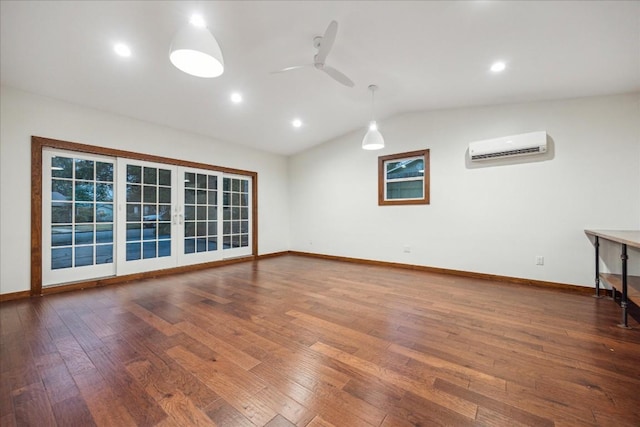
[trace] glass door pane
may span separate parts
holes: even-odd
[[[114,251],[115,213],[114,209],[115,197],[114,187],[115,177],[115,159],[56,150],[44,149],[43,154],[43,193],[42,197],[43,237],[43,286],[100,277],[115,275]]]
[[[125,200],[119,206],[123,213],[120,223],[121,229],[119,236],[118,274],[126,274],[172,267],[176,265],[176,237],[177,215],[174,211],[176,204],[176,167],[169,165],[123,159],[119,159],[118,164],[119,176],[118,187]]]
[[[185,265],[218,260],[222,259],[222,251],[219,242],[221,231],[221,224],[219,212],[221,195],[220,186],[222,174],[218,172],[181,167],[178,172],[180,177],[180,194],[178,212],[179,223],[182,235],[178,247],[180,265]]]
[[[242,256],[251,255],[252,251],[251,244],[252,239],[251,196],[252,192],[251,187],[251,178],[245,176],[224,174],[223,181],[223,194],[222,207],[223,211],[222,234],[223,258],[228,258]]]

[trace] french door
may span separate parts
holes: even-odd
[[[43,155],[43,287],[76,281],[157,270],[242,256],[251,255],[251,177],[220,172],[124,158],[114,158],[45,149]]]

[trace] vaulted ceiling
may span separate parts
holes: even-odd
[[[404,112],[578,97],[640,90],[640,1],[178,1],[0,1],[0,83],[67,101],[275,153],[292,154],[357,129],[364,135],[371,112],[371,98],[366,86],[377,83],[375,109],[384,134],[384,119]],[[174,33],[186,24],[194,12],[201,13],[224,51],[225,74],[215,79],[195,78],[179,71],[168,61],[168,52]],[[345,87],[312,67],[276,74],[270,72],[284,67],[314,62],[313,36],[322,35],[332,19],[339,23],[335,44],[325,63],[342,71],[356,83],[354,88]],[[128,59],[116,56],[112,48],[116,42],[128,43],[133,53]],[[507,63],[504,73],[493,73],[488,68],[498,59]],[[241,92],[244,101],[236,105],[229,100],[232,92]],[[300,129],[290,126],[294,117],[303,121]]]

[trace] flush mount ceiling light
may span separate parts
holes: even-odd
[[[374,119],[374,92],[379,88],[375,85],[369,85],[368,88],[371,92],[372,96],[372,101],[371,105],[372,117],[369,126],[368,130],[362,142],[362,148],[366,150],[376,150],[384,148],[384,139],[377,127],[377,123]]]
[[[230,98],[232,102],[236,104],[241,103],[243,99],[241,94],[237,92],[235,92],[231,94]]]
[[[126,44],[122,43],[118,43],[114,45],[114,50],[116,54],[122,57],[130,57],[131,55],[131,51],[129,47]]]
[[[186,73],[194,76],[206,78],[212,78],[220,76],[224,70],[224,65],[222,53],[218,43],[206,26],[203,19],[198,15],[194,15],[191,19],[190,24],[177,32],[173,39],[170,50],[170,60],[174,66]]]
[[[493,63],[490,69],[491,69],[492,72],[497,73],[504,71],[506,67],[506,65],[504,62],[500,61]]]

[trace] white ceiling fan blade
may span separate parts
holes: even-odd
[[[272,74],[275,74],[289,71],[302,68],[312,67],[314,65],[312,64],[304,64],[306,65],[301,65],[288,67],[278,70],[269,72]]]
[[[328,66],[325,66],[321,69],[324,71],[330,76],[337,81],[342,84],[349,87],[354,87],[354,82],[341,72],[332,67]]]
[[[337,32],[337,23],[335,20],[330,23],[321,39],[320,46],[317,54],[315,58],[316,63],[324,64],[325,60],[333,45]]]

